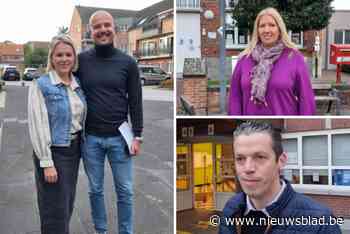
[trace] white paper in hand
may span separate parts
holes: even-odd
[[[126,142],[128,146],[129,150],[129,153],[131,153],[131,149],[132,143],[134,138],[133,133],[128,123],[125,121],[120,125],[118,129],[121,134]]]

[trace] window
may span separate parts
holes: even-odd
[[[334,43],[337,44],[343,44],[343,31],[341,30],[335,30],[334,33]]]
[[[177,174],[176,181],[176,185],[177,191],[189,190],[190,186],[190,164],[188,148],[187,146],[177,146],[177,158],[176,163],[177,171],[176,169]]]
[[[293,169],[284,169],[282,172],[283,175],[285,179],[286,179],[292,183],[293,184],[299,184],[300,182],[300,176],[299,171],[301,170]]]
[[[350,134],[338,134],[332,136],[332,166],[339,166],[343,167],[346,166],[350,166],[350,158],[349,156],[350,152],[350,148],[343,146],[348,144],[350,139]],[[350,169],[335,169],[333,170],[332,171],[332,184],[335,185],[339,185],[350,186]]]
[[[283,142],[282,141],[284,151],[286,152],[288,157],[288,161],[287,164],[290,165],[298,165],[298,160],[297,143],[297,139],[284,139]]]
[[[303,180],[304,184],[319,184],[328,185],[328,170],[305,170],[307,169],[303,170]]]
[[[287,153],[288,159],[287,164],[281,173],[283,176],[293,184],[316,185],[325,185],[350,186],[350,131],[331,130],[331,132],[315,134],[306,133],[307,135],[290,136],[294,133],[284,135],[282,143],[284,151]]]
[[[302,41],[301,32],[292,32],[291,34],[291,38],[292,42],[293,42],[298,45],[302,44],[301,41]]]
[[[332,161],[332,165],[335,166],[350,166],[350,148],[348,147],[343,147],[349,144],[350,140],[350,134],[338,134],[336,135],[332,135],[332,156],[333,154]]]
[[[303,166],[327,166],[328,164],[328,149],[327,136],[305,136],[307,137],[303,137],[303,144],[302,142],[303,147],[302,151],[303,155]]]
[[[345,39],[344,44],[350,44],[350,30],[345,30]]]
[[[299,47],[302,48],[303,46],[303,32],[301,31],[296,32],[294,31],[289,31],[288,34],[292,42],[296,44],[298,48]]]
[[[337,44],[350,44],[350,30],[335,30],[334,33],[334,43]]]
[[[244,48],[247,46],[249,39],[249,34],[247,29],[242,29],[234,26],[236,25],[232,17],[231,13],[226,13],[226,17],[225,22],[226,20],[225,40],[226,44],[226,48]]]
[[[234,161],[232,153],[233,152],[231,144],[217,144],[216,147],[216,191],[219,192],[232,192],[236,191]]]
[[[350,170],[343,170],[337,169],[332,171],[332,185],[339,185],[350,186]]]
[[[199,0],[178,0],[176,1],[177,7],[178,8],[199,8],[200,4]]]

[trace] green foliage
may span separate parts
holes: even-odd
[[[63,34],[68,34],[69,32],[69,28],[65,26],[60,26],[62,27],[59,27],[58,31],[58,35]]]
[[[318,1],[310,0],[240,0],[233,10],[233,19],[236,21],[239,28],[247,28],[251,33],[253,30],[255,18],[260,11],[268,7],[274,7],[279,11],[283,18],[288,29],[293,31],[320,30],[327,26],[334,10],[331,6],[332,0],[316,0]],[[234,3],[231,0],[231,5]]]
[[[45,67],[47,62],[48,53],[48,49],[44,48],[37,48],[33,50],[30,46],[26,45],[25,44],[24,51],[24,63],[26,67]]]

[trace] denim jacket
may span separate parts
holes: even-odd
[[[51,77],[47,74],[38,79],[37,83],[43,95],[45,102],[48,114],[49,123],[51,136],[51,146],[70,146],[71,136],[70,130],[71,126],[71,112],[69,100],[67,91],[63,84],[53,84]],[[80,98],[84,105],[83,123],[82,129],[84,130],[85,126],[86,114],[86,101],[82,90],[80,87],[74,90]],[[79,79],[75,79],[79,83]]]

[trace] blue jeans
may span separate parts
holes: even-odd
[[[119,234],[133,234],[133,184],[132,159],[129,153],[125,142],[122,136],[110,137],[99,137],[91,135],[87,135],[85,140],[84,147],[83,160],[85,171],[88,177],[89,183],[89,196],[90,200],[92,217],[96,231],[99,232],[103,232],[107,231],[107,217],[104,199],[104,172],[105,158],[107,158],[111,167],[114,181],[115,189],[117,195],[118,221],[118,226]]]

